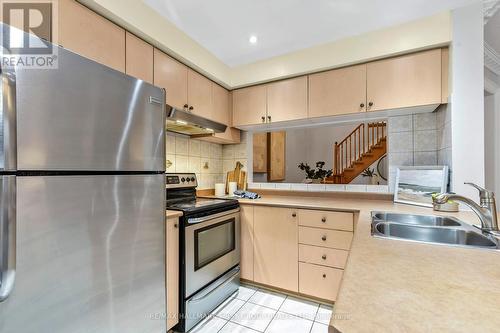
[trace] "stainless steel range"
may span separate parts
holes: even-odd
[[[238,289],[240,274],[240,212],[238,200],[201,199],[196,197],[196,190],[197,182],[195,174],[166,174],[167,190],[167,210],[181,210],[184,214],[181,219],[180,228],[180,317],[176,331],[187,332],[208,314]]]

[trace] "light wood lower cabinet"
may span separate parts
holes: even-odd
[[[300,293],[327,300],[335,301],[339,290],[343,274],[343,270],[329,267],[299,262],[299,291]]]
[[[167,331],[178,323],[179,303],[178,305],[179,297],[179,237],[178,218],[171,218],[166,220],[166,288],[167,320]]]
[[[291,291],[298,292],[298,250],[297,246],[298,240],[297,231],[298,223],[295,210],[286,208],[281,208],[258,206],[254,206],[254,281],[260,283],[284,289]]]
[[[352,242],[353,234],[352,232],[332,230],[323,229],[306,227],[301,226],[299,229],[299,243],[309,245],[325,247],[338,249],[349,250]]]
[[[241,271],[241,278],[252,281],[254,280],[254,207],[247,205],[240,206],[241,232],[241,259],[240,263]]]
[[[328,211],[312,210],[299,210],[299,225],[303,226],[319,228],[326,229],[331,229],[349,231],[353,231],[353,213],[337,212]]]
[[[344,269],[348,258],[349,251],[345,250],[332,249],[330,248],[314,246],[299,244],[299,261],[309,263],[331,267],[337,268]]]
[[[241,272],[243,279],[317,298],[328,301],[335,301],[347,261],[353,235],[352,231],[335,230],[330,227],[353,230],[353,213],[298,209],[252,205],[241,205]],[[321,219],[325,216],[331,223],[326,225],[331,229],[325,228]],[[322,229],[301,224],[314,225],[321,222]]]

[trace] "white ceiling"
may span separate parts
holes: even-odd
[[[395,25],[461,6],[479,0],[305,0],[142,0],[147,4],[212,53],[223,62],[232,67],[284,54],[301,49],[378,29]],[[254,34],[258,36],[258,43],[250,46],[249,37]]]

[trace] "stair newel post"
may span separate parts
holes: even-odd
[[[356,149],[357,155],[357,160],[361,159],[360,158],[360,151],[359,147],[361,146],[361,134],[360,129],[357,130],[358,138]]]

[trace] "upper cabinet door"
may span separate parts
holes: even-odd
[[[211,119],[212,115],[212,82],[208,79],[200,74],[190,69],[188,71],[188,98],[189,110],[194,113],[200,116]]]
[[[154,50],[154,84],[166,90],[166,102],[170,105],[180,109],[187,107],[187,92],[188,72],[188,68],[156,48]]]
[[[267,114],[269,122],[287,121],[290,120],[303,119],[307,118],[307,76],[280,81],[273,83],[267,84]]]
[[[233,91],[233,126],[238,126],[253,125],[263,123],[266,121],[267,111],[267,89],[265,84],[251,87],[244,88]]]
[[[64,0],[59,1],[58,12],[59,19],[58,26],[58,43],[65,48],[100,63],[120,71],[125,72],[125,30],[80,4],[75,1]]]
[[[231,125],[230,97],[229,91],[222,87],[214,83],[212,85],[212,95],[213,105],[212,120],[225,124],[229,126]]]
[[[423,105],[436,104],[441,103],[442,99],[441,70],[441,49],[426,51],[378,61],[367,64],[367,91],[368,111],[374,111]]]
[[[309,117],[318,117],[356,113],[365,111],[366,99],[366,64],[353,66],[329,71],[311,75],[309,75]]]
[[[147,82],[153,84],[154,49],[153,46],[145,42],[141,39],[126,31],[126,74],[130,75]]]

